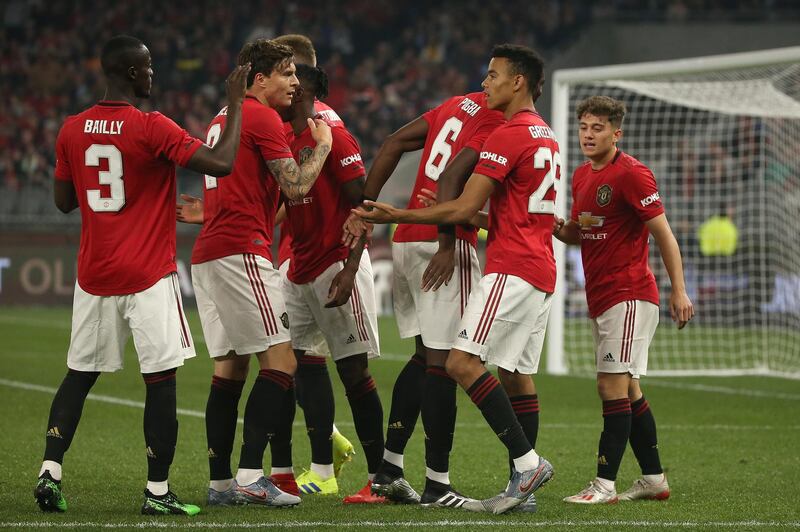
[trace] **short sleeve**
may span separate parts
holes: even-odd
[[[640,220],[644,222],[653,218],[665,212],[660,196],[655,179],[650,169],[643,165],[637,165],[630,168],[623,194],[626,200],[636,213]]]
[[[338,182],[343,183],[351,181],[365,175],[366,173],[359,146],[355,139],[344,127],[333,127],[331,130],[333,139],[329,161],[330,167],[335,178]]]
[[[573,185],[571,193],[572,199],[571,211],[570,220],[577,222],[579,218],[578,205],[576,194],[576,189],[574,185],[576,181],[577,171],[573,173],[572,180]]]
[[[501,125],[506,122],[502,114],[498,112],[489,110],[481,110],[481,116],[477,118],[474,131],[468,132],[469,137],[464,147],[472,149],[476,152],[480,152],[489,135]]]
[[[285,126],[277,112],[265,106],[261,106],[260,112],[249,120],[247,126],[247,132],[262,155],[263,159],[266,161],[281,159],[289,159],[293,158],[292,153],[287,140],[287,130]]]
[[[474,170],[474,173],[484,175],[499,182],[503,182],[514,167],[519,155],[519,146],[516,146],[513,137],[509,128],[505,127],[500,127],[490,134],[483,145],[479,155],[479,160]]]
[[[197,150],[202,146],[203,142],[191,135],[169,118],[160,113],[155,112],[149,114],[148,129],[148,140],[153,151],[158,156],[162,156],[180,166],[185,166]]]
[[[427,122],[429,126],[433,126],[435,123],[437,117],[440,110],[444,104],[438,106],[425,112],[421,117]]]
[[[56,141],[56,156],[55,179],[65,181],[72,181],[72,172],[69,163],[68,152],[66,144],[66,127],[62,127]]]

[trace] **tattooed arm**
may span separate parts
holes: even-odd
[[[295,200],[302,199],[313,186],[331,149],[332,138],[329,126],[322,121],[309,119],[309,123],[316,145],[308,159],[299,165],[293,158],[286,158],[270,160],[266,162],[268,169],[277,180],[283,193],[288,199]]]

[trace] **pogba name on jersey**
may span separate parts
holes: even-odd
[[[121,134],[122,127],[124,124],[124,120],[86,119],[84,125],[83,133],[96,134],[101,134],[116,135]]]

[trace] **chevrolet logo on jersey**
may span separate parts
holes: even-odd
[[[578,218],[578,222],[581,230],[590,230],[593,228],[602,227],[604,224],[605,216],[595,216],[590,212],[581,212]]]

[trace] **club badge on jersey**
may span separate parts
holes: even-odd
[[[610,203],[612,195],[612,187],[607,184],[602,184],[597,190],[596,200],[598,205],[602,207],[606,206]]]

